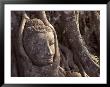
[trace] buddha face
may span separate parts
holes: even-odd
[[[55,52],[55,46],[54,35],[52,31],[47,32],[43,33],[45,32],[37,32],[37,34],[34,30],[27,30],[26,34],[24,31],[24,37],[23,41],[25,50],[31,60],[32,60],[33,64],[37,65],[38,66],[45,66],[53,63],[53,59]],[[29,31],[29,33],[27,32]]]

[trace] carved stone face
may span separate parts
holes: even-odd
[[[45,66],[53,63],[53,59],[55,52],[55,46],[54,41],[55,43],[54,36],[54,35],[52,31],[46,32],[37,32],[33,29],[29,29],[25,31],[24,32],[24,36],[23,41],[25,50],[31,60],[32,60],[33,64],[37,65],[38,66]]]

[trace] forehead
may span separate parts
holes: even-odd
[[[37,33],[37,37],[36,38],[40,40],[54,40],[54,36],[53,32],[48,32],[44,33],[40,32],[42,33]]]

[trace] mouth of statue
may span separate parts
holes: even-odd
[[[51,58],[47,58],[44,60],[50,63],[53,63],[53,57],[49,57]]]

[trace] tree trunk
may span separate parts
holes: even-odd
[[[84,75],[85,77],[85,72],[90,76],[99,76],[99,72],[100,70],[98,65],[93,62],[92,57],[89,52],[85,45],[84,40],[83,40],[79,30],[79,28],[76,21],[76,17],[75,12],[62,12],[62,16],[63,28],[65,30],[68,41],[72,51],[73,51],[74,61],[78,66],[83,77]]]

